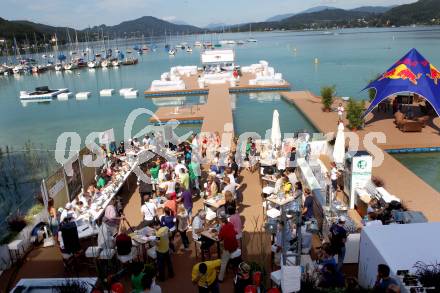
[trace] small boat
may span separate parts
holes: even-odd
[[[188,46],[186,49],[186,52],[191,53],[193,52],[193,49],[192,48]]]
[[[253,38],[249,38],[248,40],[247,38],[247,42],[249,42],[253,43],[258,42],[257,40]]]
[[[68,88],[59,89],[55,89],[51,90],[46,86],[41,86],[43,87],[38,87],[32,92],[24,91],[20,91],[20,100],[24,100],[28,101],[33,100],[39,100],[44,99],[48,100],[58,96],[59,94],[63,93],[68,92]]]
[[[76,64],[72,62],[68,63],[67,63],[63,66],[64,70],[73,70],[78,68],[77,64]]]
[[[142,47],[142,51],[146,52],[150,50],[149,49],[147,45],[143,45]]]
[[[175,49],[171,49],[168,51],[168,55],[171,56],[175,56],[176,52],[176,50]]]
[[[237,43],[237,45],[242,45],[246,43],[242,40],[238,40]]]
[[[103,60],[101,63],[101,67],[105,68],[109,66],[110,62],[107,60]]]
[[[17,65],[12,68],[12,72],[15,74],[20,74],[24,72],[25,70],[24,66],[20,65]]]
[[[200,41],[196,41],[194,44],[195,47],[202,47],[202,43]]]
[[[56,71],[60,71],[63,70],[63,65],[60,63],[56,63],[58,64],[55,64],[54,68]]]
[[[138,63],[138,59],[137,58],[129,57],[125,59],[122,63],[124,65],[134,65]]]
[[[237,43],[233,40],[227,40],[227,44],[230,45],[234,45]]]
[[[87,67],[90,68],[95,68],[99,66],[99,63],[95,60],[87,62]]]
[[[114,67],[118,67],[120,65],[120,61],[118,59],[114,59],[111,61],[111,65]]]

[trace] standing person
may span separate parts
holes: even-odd
[[[161,217],[160,224],[163,228],[164,226],[168,227],[170,234],[169,233],[169,238],[170,242],[169,243],[170,248],[174,253],[175,249],[174,244],[174,239],[176,231],[176,219],[169,208],[165,207],[164,211],[165,215]]]
[[[338,108],[337,106],[338,118],[339,121],[337,122],[343,122],[343,115],[345,110],[342,104],[343,103],[339,103],[339,104]]]
[[[195,187],[198,190],[200,190],[199,184],[200,166],[195,162],[190,161],[188,165],[189,172],[190,184],[191,187]]]
[[[153,187],[151,179],[150,171],[148,169],[146,172],[146,180],[141,180],[138,178],[139,193],[141,197],[141,205],[143,201],[145,195],[151,196],[153,192]]]
[[[147,226],[151,227],[153,224],[157,216],[157,209],[156,205],[152,202],[150,202],[150,198],[149,195],[144,195],[143,200],[143,204],[141,208],[141,213],[143,214],[144,220],[144,224]]]
[[[230,216],[229,218],[229,222],[233,224],[236,235],[237,240],[241,239],[242,237],[242,233],[243,225],[239,214],[233,206],[229,207],[227,211]]]
[[[345,257],[345,253],[346,249],[345,244],[347,240],[348,234],[344,226],[346,220],[344,216],[340,216],[338,219],[337,223],[334,223],[330,228],[330,241],[333,248],[334,253],[338,255],[337,268],[338,271],[340,271],[343,265],[343,262]]]
[[[205,237],[201,235],[205,228],[206,212],[203,210],[199,210],[198,214],[194,217],[192,224],[192,234],[194,241],[201,241],[201,248],[202,250],[207,249],[215,243],[212,239]]]
[[[190,190],[190,180],[189,175],[186,168],[181,168],[180,171],[179,178],[181,186],[182,186],[186,189],[184,190]]]
[[[307,221],[314,217],[314,210],[313,205],[314,207],[314,202],[310,189],[306,188],[305,187],[304,194],[305,197],[303,205],[302,215],[305,219]]]
[[[297,165],[296,162],[296,147],[292,147],[289,158],[289,167],[292,168],[292,172],[294,172]]]
[[[378,266],[378,270],[377,277],[374,288],[376,293],[377,292],[389,292],[387,291],[391,285],[398,285],[397,281],[390,277],[390,267],[385,264],[379,264]]]
[[[168,270],[168,278],[174,278],[174,272],[170,254],[169,235],[169,230],[167,226],[162,227],[155,227],[159,229],[156,232],[157,241],[156,248],[157,258],[157,262],[159,273],[159,280],[164,282],[165,278],[165,265]]]
[[[147,275],[146,273],[142,278],[141,282],[143,290],[141,293],[162,293],[160,286],[158,286],[155,282],[155,278]]]
[[[164,208],[169,208],[171,211],[173,216],[175,216],[177,213],[177,202],[175,196],[174,198],[168,194],[166,196],[167,199],[164,204]]]
[[[219,240],[223,242],[223,247],[224,247],[221,258],[221,266],[218,278],[219,282],[223,282],[224,277],[226,270],[226,268],[232,253],[236,251],[238,247],[238,243],[236,238],[236,234],[234,226],[232,223],[228,222],[226,215],[221,216],[222,225],[218,235]]]
[[[183,205],[179,205],[178,210],[177,219],[178,227],[178,231],[180,235],[184,249],[184,250],[189,251],[189,242],[187,234],[187,232],[189,225],[189,217],[187,212]]]
[[[121,225],[120,226],[119,233],[116,238],[115,245],[116,245],[117,253],[120,256],[126,256],[131,254],[132,250],[132,241],[131,237],[127,234],[127,232],[126,228]]]
[[[234,214],[235,212],[236,206],[236,202],[233,197],[232,193],[229,190],[224,193],[225,204],[224,205],[224,209],[227,215],[230,215],[228,211],[230,206],[231,207],[234,209]]]
[[[219,293],[219,289],[217,279],[217,270],[221,265],[221,260],[217,258],[217,260],[201,262],[193,266],[192,271],[192,282],[198,286],[199,293]]]
[[[103,222],[106,226],[107,230],[110,234],[107,236],[112,236],[116,234],[121,220],[121,219],[125,218],[122,216],[118,216],[118,213],[115,206],[116,202],[116,198],[113,198],[105,209],[104,213]]]
[[[191,224],[192,209],[193,207],[192,195],[189,189],[183,188],[182,192],[180,196],[179,202],[181,202],[183,203],[183,207],[185,208],[188,215],[189,220],[189,224]]]
[[[331,165],[330,177],[332,190],[333,195],[333,199],[335,199],[337,191],[337,189],[338,171],[336,167],[336,163],[334,162],[332,162]]]

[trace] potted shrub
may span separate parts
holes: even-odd
[[[440,288],[440,263],[426,264],[420,261],[413,266],[416,270],[415,276],[416,275],[417,276],[424,287],[433,287],[435,288],[433,292],[439,292]]]
[[[335,87],[333,86],[325,86],[321,88],[321,100],[323,105],[323,109],[325,112],[329,112],[333,103],[334,99]]]
[[[363,101],[355,101],[354,99],[350,98],[350,99],[347,106],[347,114],[346,116],[349,123],[348,126],[350,129],[354,131],[361,128],[363,124],[363,120],[362,116],[365,106],[365,102]]]

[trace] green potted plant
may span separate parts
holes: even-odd
[[[363,101],[355,101],[354,99],[350,98],[350,99],[347,106],[347,116],[346,116],[349,123],[348,126],[353,131],[357,130],[361,128],[363,124],[363,120],[362,116],[365,106],[365,102]]]
[[[325,86],[321,88],[321,99],[323,106],[323,110],[326,112],[330,112],[330,110],[334,100],[335,86]]]

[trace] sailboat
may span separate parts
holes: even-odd
[[[250,28],[249,33],[249,39],[248,37],[247,42],[254,42],[252,43],[259,42],[254,38],[252,36],[252,27],[251,29],[252,24],[249,24]]]

